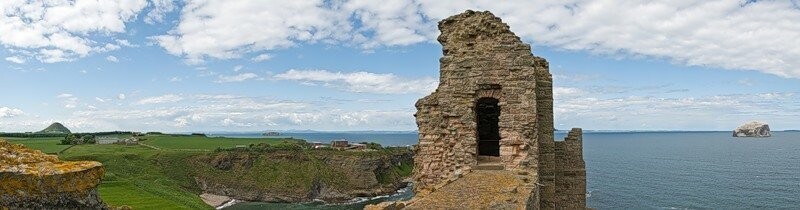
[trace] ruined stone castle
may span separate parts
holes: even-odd
[[[578,209],[586,207],[586,178],[582,150],[582,134],[580,129],[572,129],[564,141],[554,141],[552,80],[547,60],[531,54],[531,46],[521,41],[501,19],[488,12],[469,11],[439,21],[441,35],[437,38],[443,47],[443,56],[440,60],[440,83],[435,92],[419,100],[416,104],[416,119],[419,129],[419,143],[415,158],[414,179],[416,195],[424,196],[476,170],[497,170],[512,171],[526,183],[520,188],[530,194],[524,205],[528,209]]]

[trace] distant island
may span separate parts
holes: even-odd
[[[280,133],[279,132],[271,131],[272,132],[267,132],[261,134],[264,136],[280,136]]]
[[[757,121],[751,121],[740,126],[736,128],[733,132],[733,137],[770,137],[771,135],[769,126],[765,123]]]

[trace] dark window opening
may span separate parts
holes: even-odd
[[[475,110],[477,119],[478,149],[478,155],[483,156],[499,156],[500,144],[499,124],[500,108],[498,104],[498,99],[492,98],[480,98],[477,102]]]

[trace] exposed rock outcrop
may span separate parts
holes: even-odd
[[[21,145],[11,144],[0,139],[0,207],[31,209],[103,209],[107,206],[100,200],[96,188],[100,183],[105,171],[101,163],[93,161],[60,161],[55,155],[47,155],[37,150],[29,149]]]
[[[200,198],[207,204],[215,208],[218,208],[233,200],[231,198],[227,196],[216,195],[207,193],[200,194]]]
[[[751,121],[740,126],[736,128],[733,132],[733,137],[770,137],[771,133],[768,124],[761,122],[755,121]]]

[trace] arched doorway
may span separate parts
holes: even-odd
[[[499,100],[491,97],[487,97],[481,98],[476,102],[475,112],[477,120],[477,152],[479,156],[499,156],[500,146],[499,122],[500,108],[498,104]]]

